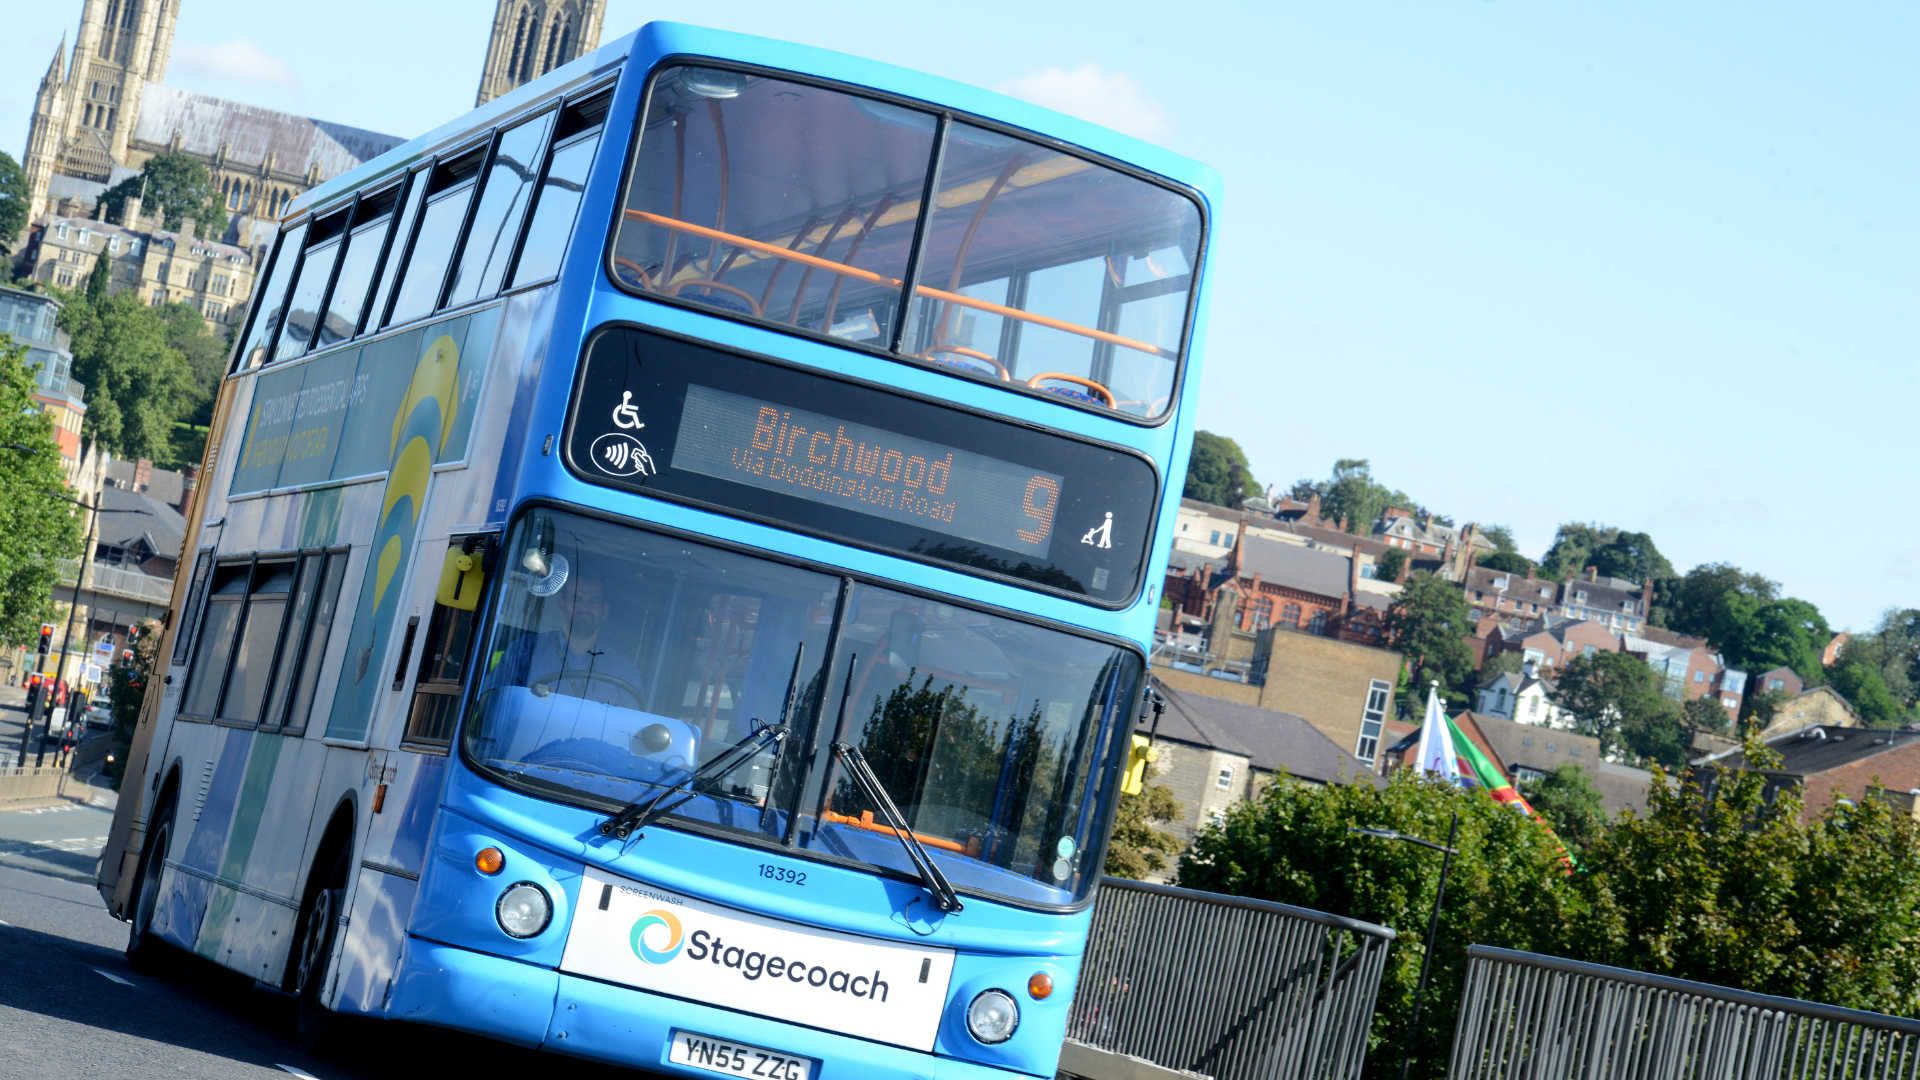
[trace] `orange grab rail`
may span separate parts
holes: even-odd
[[[1062,381],[1076,384],[1092,390],[1105,399],[1105,404],[1110,408],[1118,408],[1114,396],[1108,388],[1095,381],[1074,375],[1056,372],[1046,372],[1033,376],[1026,384],[1031,388],[1039,388],[1042,381],[1053,380]]]
[[[891,835],[895,832],[890,825],[875,822],[870,811],[862,813],[860,817],[845,815],[829,810],[823,810],[820,817],[826,821]],[[908,830],[922,844],[974,857],[978,855],[977,847],[970,851],[968,846],[957,842]]]
[[[625,217],[742,247],[774,257],[793,261],[857,279],[897,289],[904,285],[901,281],[876,273],[714,229],[643,211],[626,210]],[[1157,356],[1172,357],[1174,352],[1144,342],[1062,320],[922,285],[916,287],[915,294],[1066,332]]]

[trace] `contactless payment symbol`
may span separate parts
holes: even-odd
[[[652,965],[662,965],[674,959],[680,952],[684,943],[681,923],[676,915],[663,909],[655,909],[645,913],[634,923],[630,932],[631,947],[636,956],[646,963]],[[666,938],[664,947],[659,949],[652,947],[648,940],[649,931],[656,927],[665,928]],[[660,934],[653,934],[654,941],[659,941]]]
[[[634,437],[623,432],[609,432],[597,438],[591,446],[589,455],[594,465],[603,472],[613,476],[652,476],[657,470],[644,444]]]

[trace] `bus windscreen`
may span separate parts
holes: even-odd
[[[1113,607],[1128,602],[1141,586],[1158,486],[1153,465],[1132,451],[1059,435],[937,402],[652,331],[617,326],[603,329],[587,345],[565,447],[574,474],[590,482],[708,506],[800,531],[1064,593]]]

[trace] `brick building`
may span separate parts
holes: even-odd
[[[1730,723],[1737,720],[1747,684],[1747,673],[1726,666],[1721,655],[1713,652],[1702,638],[1691,637],[1648,627],[1645,635],[1626,634],[1623,638],[1623,650],[1646,661],[1663,678],[1669,695],[1680,701],[1709,697],[1721,705]]]
[[[1492,615],[1506,625],[1522,626],[1556,611],[1559,582],[1476,566],[1467,571],[1463,584],[1466,600],[1478,615]]]
[[[1800,787],[1807,816],[1819,813],[1841,798],[1857,802],[1877,789],[1904,793],[1920,787],[1920,732],[1836,726],[1817,724],[1764,741],[1783,758],[1777,767],[1762,770],[1768,781],[1768,799],[1785,787]],[[1698,765],[1703,783],[1714,784],[1719,770],[1747,768],[1744,749],[1733,749]]]
[[[1522,628],[1495,627],[1487,640],[1487,657],[1503,653],[1516,653],[1538,673],[1545,675],[1552,669],[1562,668],[1573,659],[1603,651],[1621,651],[1622,640],[1600,623],[1551,615]]]

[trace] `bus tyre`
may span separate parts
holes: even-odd
[[[130,966],[137,972],[155,977],[172,977],[184,973],[186,953],[152,933],[151,925],[159,900],[165,860],[173,831],[174,801],[170,794],[167,801],[152,818],[145,848],[139,865],[129,938],[125,953]]]
[[[314,891],[302,914],[299,928],[295,991],[297,998],[296,1042],[303,1051],[323,1056],[338,1042],[344,1019],[326,1008],[321,999],[326,974],[336,948],[339,920],[344,908],[348,869],[347,853],[343,851],[328,874],[322,887]]]

